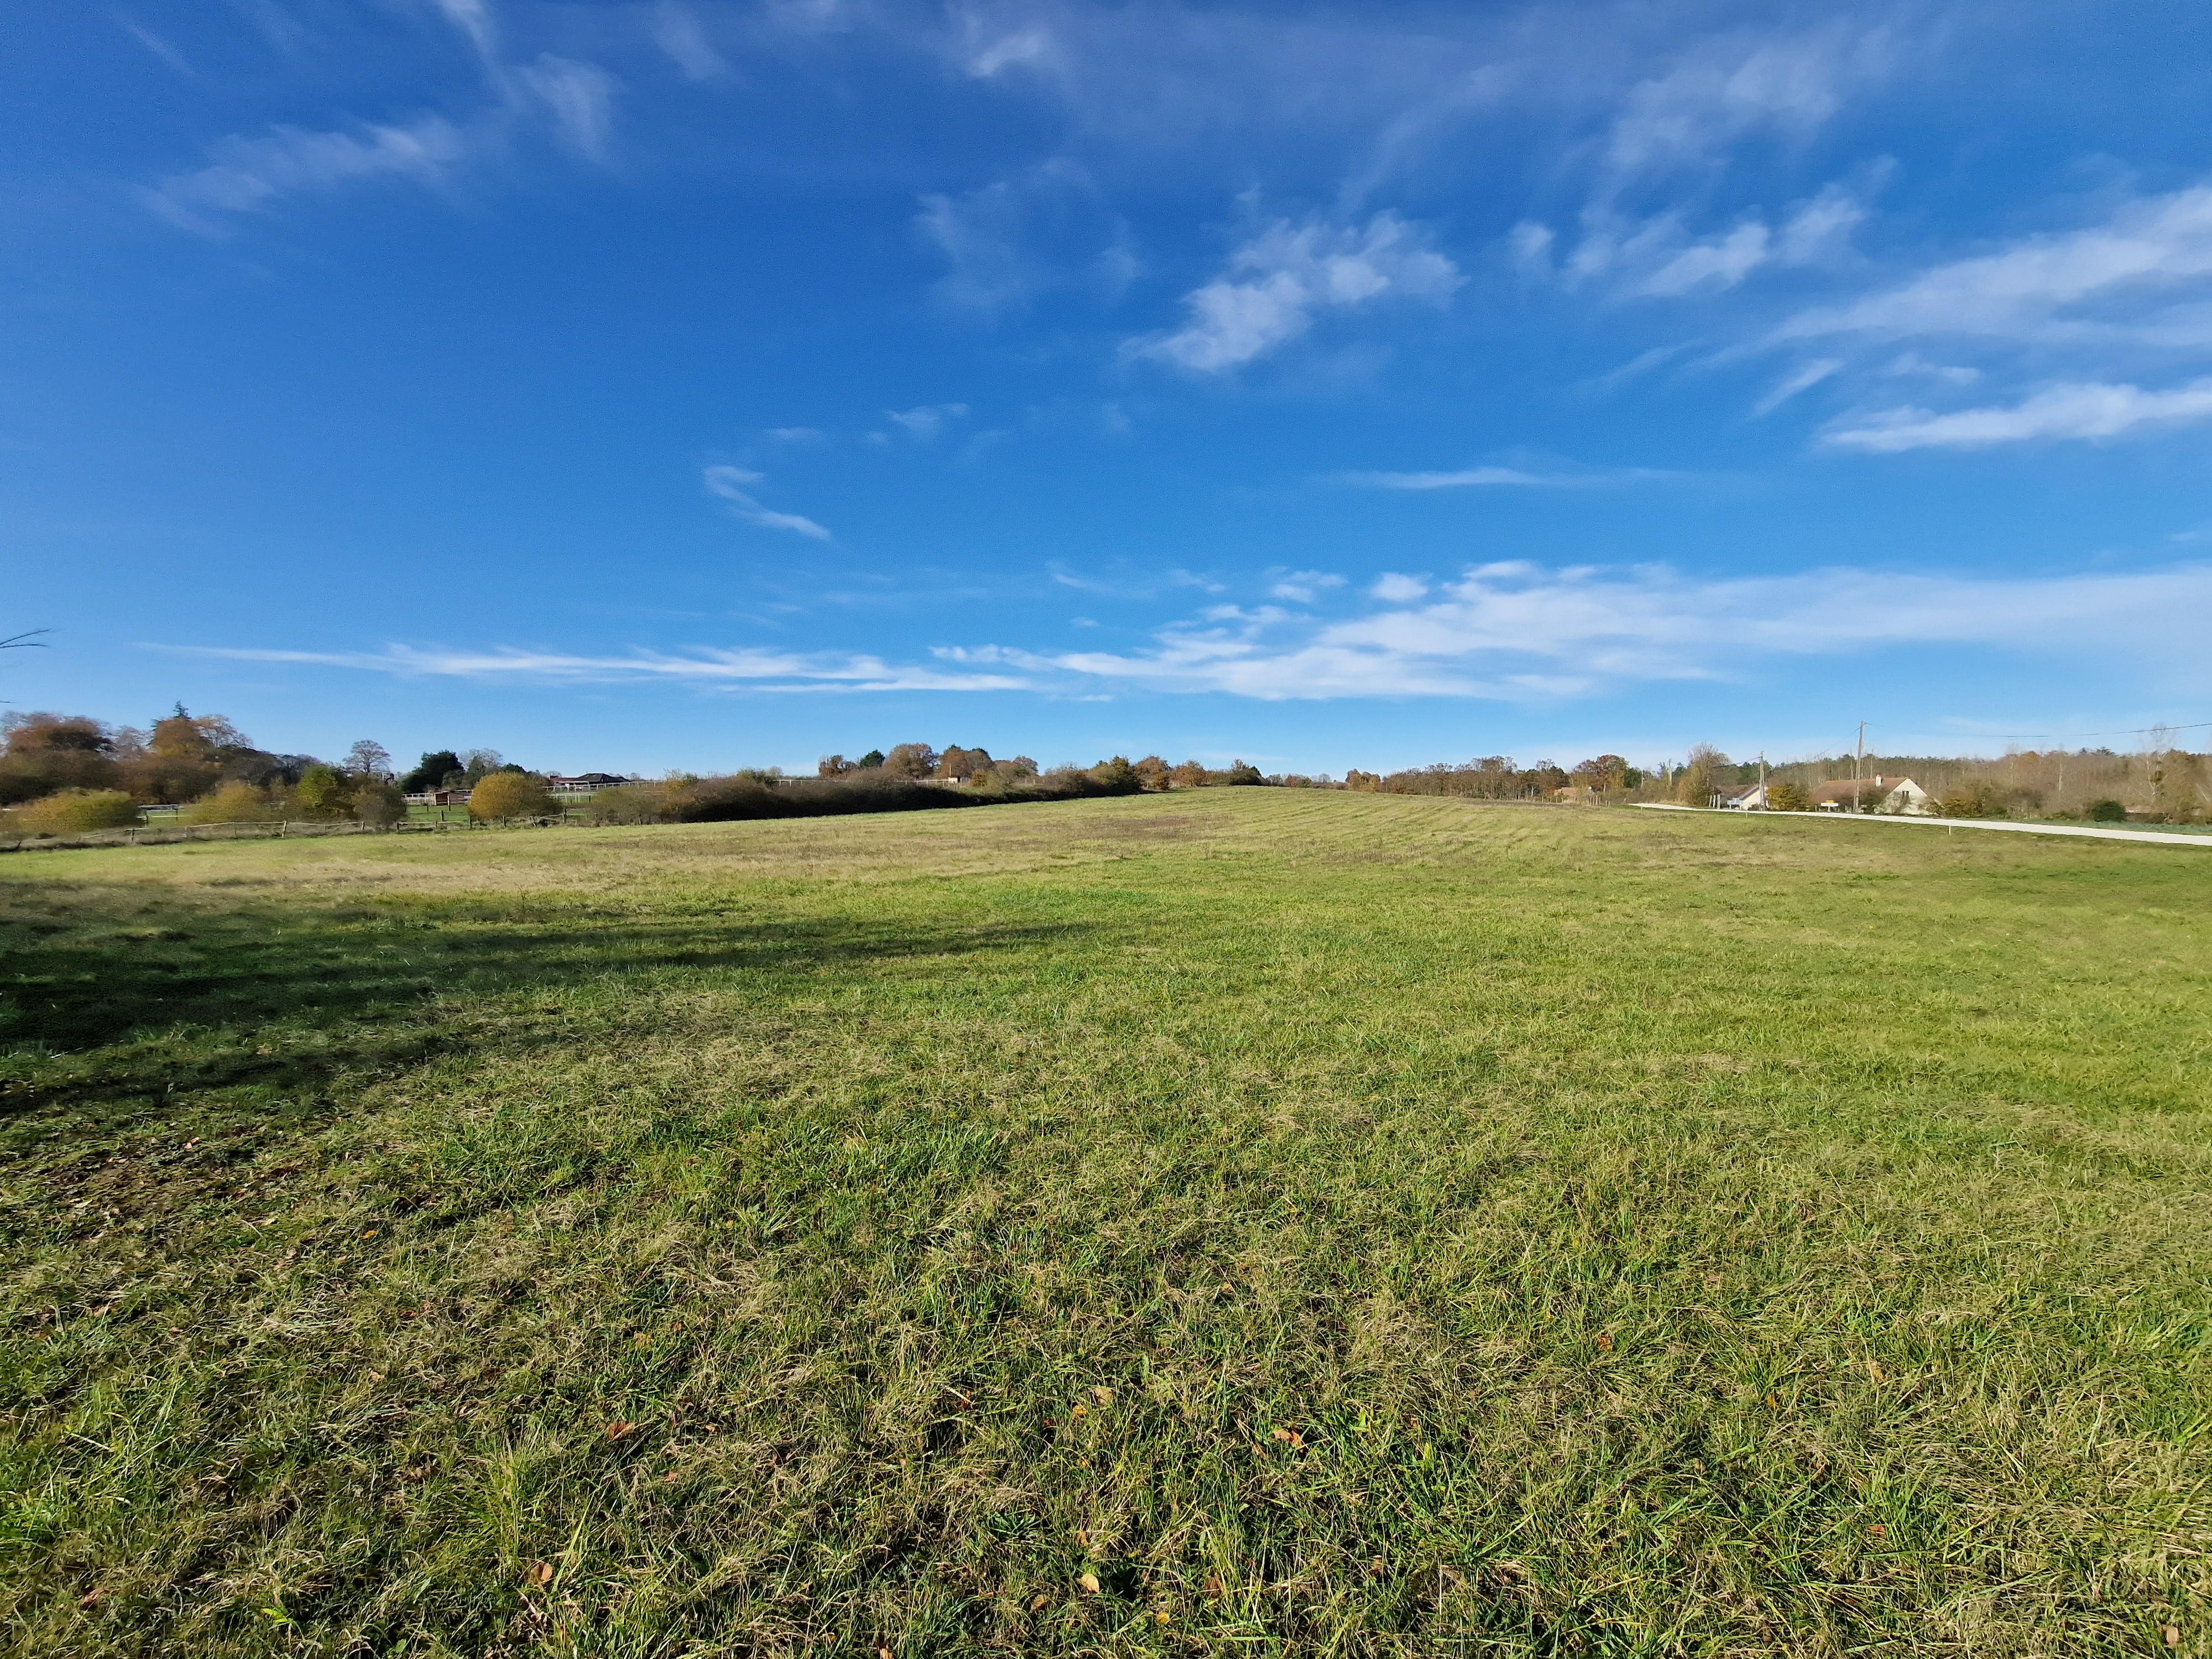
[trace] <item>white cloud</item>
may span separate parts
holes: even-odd
[[[544,104],[554,118],[558,136],[567,147],[586,160],[603,162],[607,159],[611,137],[613,98],[620,83],[595,64],[557,58],[548,54],[520,71],[522,81]]]
[[[653,40],[689,81],[711,80],[727,72],[727,64],[714,46],[696,13],[681,0],[659,0],[653,11],[650,27]]]
[[[1053,56],[1053,38],[1041,27],[1031,27],[1001,35],[976,46],[969,55],[965,66],[970,75],[978,78],[990,78],[1011,65],[1036,64]]]
[[[1128,350],[1201,373],[1218,372],[1251,362],[1305,332],[1318,311],[1358,307],[1386,297],[1445,301],[1465,280],[1451,260],[1428,246],[1425,231],[1386,210],[1373,216],[1364,228],[1276,221],[1232,253],[1226,272],[1185,297],[1189,319],[1181,329],[1128,342]]]
[[[1608,470],[1555,470],[1543,472],[1516,466],[1485,465],[1458,470],[1400,471],[1356,471],[1337,475],[1333,481],[1350,485],[1416,492],[1474,488],[1584,488],[1669,479],[1676,475],[1661,469],[1635,468]]]
[[[1601,204],[1586,211],[1580,241],[1554,270],[1549,252],[1555,239],[1548,228],[1525,222],[1508,235],[1510,257],[1524,276],[1556,276],[1571,286],[1602,278],[1613,282],[1623,295],[1670,298],[1732,289],[1763,267],[1795,268],[1836,264],[1849,257],[1850,234],[1866,217],[1865,205],[1842,186],[1832,184],[1811,198],[1795,204],[1774,226],[1754,213],[1723,234],[1701,240],[1686,235],[1680,214],[1668,211],[1641,221],[1626,220]]]
[[[1840,25],[1794,39],[1715,38],[1698,44],[1664,74],[1641,82],[1628,93],[1607,142],[1606,161],[1620,174],[1662,170],[1698,161],[1747,136],[1764,131],[1795,137],[1811,131],[1837,113],[1847,92],[1881,72],[1889,58],[1887,36],[1881,31],[1854,33]]]
[[[969,406],[959,402],[934,405],[923,405],[902,411],[886,411],[886,416],[918,441],[927,443],[939,437],[951,422],[963,419],[969,414]]]
[[[1268,699],[1437,696],[1520,700],[1591,695],[1624,684],[1736,678],[1756,662],[1917,647],[1976,647],[2070,657],[2167,642],[2179,650],[2212,604],[2212,566],[2131,574],[2034,578],[1946,577],[1839,568],[1778,577],[1700,581],[1664,568],[1549,569],[1516,562],[1475,568],[1422,604],[1394,583],[1392,606],[1357,618],[1323,622],[1278,611],[1245,611],[1231,605],[1160,631],[1152,649],[1125,653],[1038,653],[995,646],[939,652],[947,660],[1011,667],[1052,684],[1120,682],[1164,691],[1224,692]]]
[[[1167,692],[1222,692],[1268,700],[1431,696],[1527,701],[1589,696],[1630,684],[1735,678],[1763,663],[1921,647],[1975,647],[2076,660],[2124,650],[2185,663],[2202,617],[2212,610],[2212,566],[2044,577],[1948,576],[1831,568],[1775,577],[1699,580],[1664,567],[1548,568],[1522,562],[1479,566],[1434,590],[1413,577],[1384,576],[1372,590],[1383,606],[1353,618],[1321,619],[1279,607],[1211,606],[1198,617],[1158,630],[1150,648],[1127,652],[1042,652],[998,645],[933,648],[938,666],[887,663],[874,656],[717,648],[595,656],[511,648],[457,650],[393,646],[375,653],[222,647],[201,654],[420,675],[583,683],[672,681],[780,690],[1049,690],[1073,696],[1121,684]]]
[[[887,664],[873,655],[703,649],[684,653],[640,652],[623,656],[599,656],[501,647],[481,650],[424,648],[394,644],[380,652],[321,652],[261,648],[180,647],[190,653],[231,659],[337,667],[386,672],[406,678],[432,677],[562,684],[612,684],[669,681],[770,691],[872,692],[899,690],[989,691],[1023,689],[1025,680],[999,674],[951,673],[927,666]]]
[[[791,532],[819,540],[831,540],[830,532],[817,522],[800,515],[775,511],[762,505],[746,488],[764,482],[763,476],[757,471],[729,465],[714,465],[705,468],[703,481],[708,490],[731,504],[732,513],[743,521],[765,528]]]
[[[1936,379],[1951,384],[1962,386],[1972,384],[1982,378],[1981,370],[1970,366],[1936,363],[1923,357],[1919,353],[1908,351],[1899,356],[1883,367],[1881,373],[1893,377],[1918,376]]]
[[[1017,226],[1023,207],[1013,184],[1001,180],[957,198],[939,193],[923,195],[915,224],[946,259],[950,270],[935,287],[939,297],[952,304],[988,311],[1026,299],[1036,287],[1038,276],[1024,248]]]
[[[162,179],[146,194],[150,204],[172,221],[198,230],[210,228],[201,215],[209,210],[235,213],[258,210],[277,199],[380,179],[404,179],[424,184],[438,184],[469,155],[470,136],[441,117],[428,114],[404,125],[365,125],[353,131],[315,131],[279,125],[259,137],[228,137],[210,147],[211,166]]]
[[[1828,447],[1885,454],[1921,448],[1974,448],[2039,440],[2107,440],[2145,428],[2178,425],[2212,419],[2212,377],[2168,391],[2149,392],[2132,385],[2063,384],[2049,387],[2014,405],[1986,407],[1939,414],[1916,406],[1887,410],[1830,428],[1822,440]]]
[[[2202,286],[2212,275],[2212,185],[2201,186],[2127,204],[2094,228],[2026,237],[1996,252],[1940,264],[1896,287],[1844,306],[1807,309],[1778,331],[1783,340],[1855,334],[1893,337],[1946,335],[2062,339],[2085,320],[2125,327],[2130,307],[2166,289]],[[2069,310],[2098,304],[2119,308],[2095,319],[2068,319]]]
[[[1120,296],[1139,267],[1127,225],[1109,210],[1092,179],[1080,166],[1063,157],[1055,157],[957,196],[931,192],[921,197],[915,227],[946,262],[947,272],[932,289],[940,301],[986,313],[1022,305],[1048,289],[1088,288],[1107,300]]]
[[[1772,235],[1763,223],[1752,222],[1741,225],[1723,237],[1688,246],[1632,285],[1632,292],[1659,297],[1681,295],[1700,287],[1723,289],[1736,285],[1769,258]]]
[[[496,26],[485,0],[434,0],[436,6],[452,25],[468,40],[480,58],[488,65],[495,65],[497,54]]]
[[[1839,359],[1820,359],[1806,363],[1790,374],[1756,402],[1753,407],[1755,415],[1762,417],[1793,398],[1837,373],[1844,366]]]
[[[174,46],[164,38],[145,28],[126,14],[118,11],[114,15],[116,22],[149,52],[179,75],[192,80],[199,79],[198,72]]]
[[[819,428],[807,426],[793,426],[766,429],[765,435],[773,441],[793,444],[808,444],[821,441],[826,434]]]
[[[1343,586],[1345,580],[1341,575],[1317,571],[1292,571],[1285,574],[1273,582],[1269,590],[1270,597],[1295,604],[1312,605],[1321,591]]]

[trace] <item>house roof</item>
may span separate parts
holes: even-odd
[[[1844,779],[1821,782],[1808,792],[1814,801],[1848,800],[1856,787],[1852,780]],[[1910,784],[1917,789],[1918,786],[1905,776],[1883,775],[1864,778],[1860,784],[1869,793],[1886,796]]]

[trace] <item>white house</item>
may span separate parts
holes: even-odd
[[[1908,777],[1877,775],[1863,781],[1868,792],[1875,796],[1868,810],[1881,814],[1923,816],[1934,813],[1933,800],[1927,792]],[[1844,811],[1850,809],[1856,786],[1852,780],[1838,780],[1822,783],[1808,793],[1814,810],[1822,811]]]

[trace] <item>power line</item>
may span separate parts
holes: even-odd
[[[2132,728],[2082,733],[2068,733],[1963,734],[1987,739],[2004,741],[2018,741],[2033,738],[2065,738],[2125,735],[2140,735],[2158,732],[2175,732],[2212,727],[2212,721],[2191,723],[2162,723],[2141,728]]]

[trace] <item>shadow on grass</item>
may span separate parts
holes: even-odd
[[[598,915],[549,908],[541,917],[478,917],[459,910],[374,913],[250,908],[210,912],[106,912],[81,892],[44,915],[19,911],[0,925],[0,1042],[52,1063],[94,1049],[110,1049],[93,1072],[27,1078],[0,1096],[0,1116],[63,1099],[228,1087],[245,1083],[310,1086],[337,1071],[409,1063],[452,1043],[482,1043],[482,1016],[425,1008],[435,1000],[569,990],[624,975],[749,974],[798,980],[871,962],[1022,951],[1087,931],[1080,925],[953,927],[896,917],[782,921]],[[247,1050],[240,1040],[272,1026],[305,1024],[334,1040],[301,1047],[296,1030],[272,1048]],[[512,1034],[545,1037],[520,1020]]]

